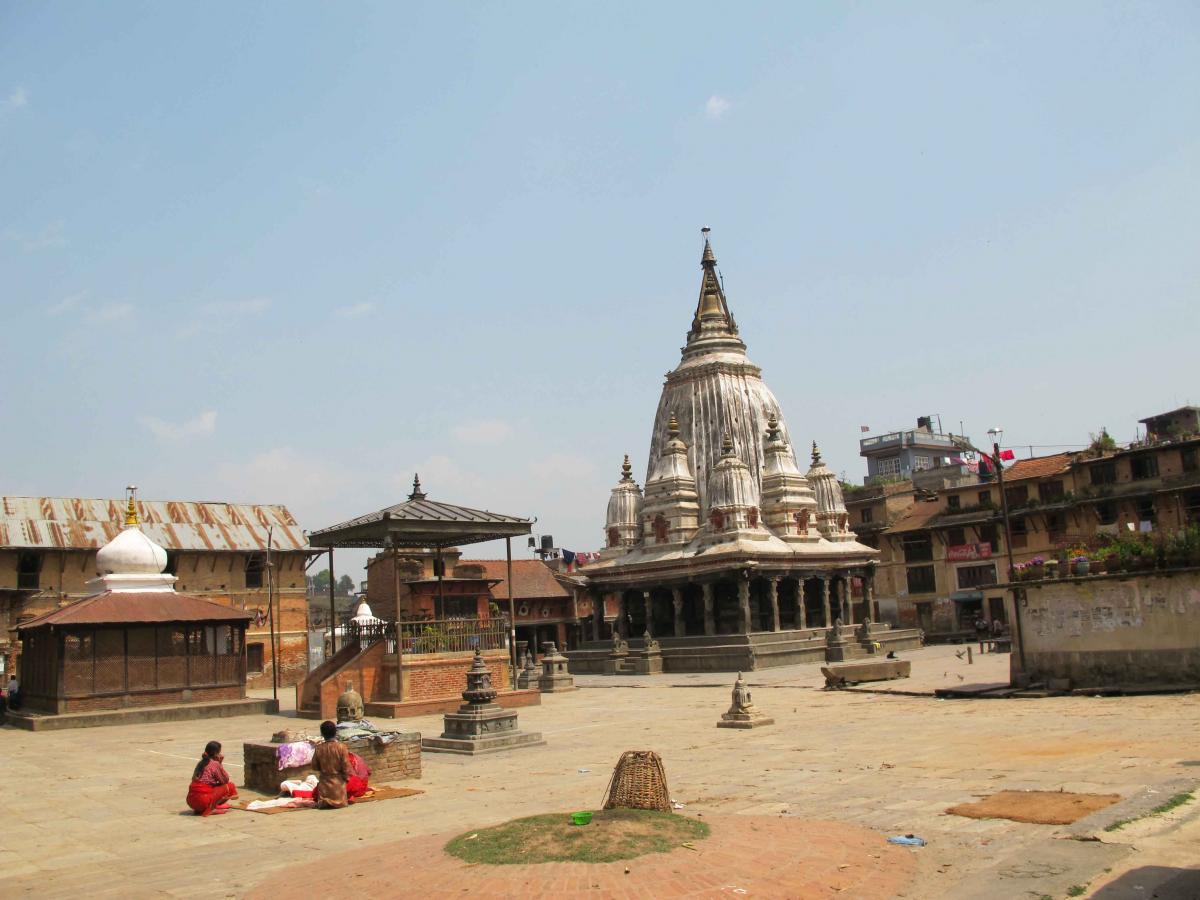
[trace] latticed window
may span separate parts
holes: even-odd
[[[186,631],[182,626],[163,626],[156,629],[158,657],[158,688],[163,689],[188,687],[188,669]]]
[[[93,634],[89,632],[81,634],[66,634],[64,638],[63,659],[63,675],[64,691],[67,696],[85,695],[93,693],[94,647]]]
[[[95,661],[94,692],[98,694],[123,692],[126,688],[125,679],[125,646],[123,629],[103,628],[95,631]]]
[[[156,629],[151,626],[131,628],[126,631],[127,651],[127,668],[128,690],[133,691],[152,690],[157,687]]]

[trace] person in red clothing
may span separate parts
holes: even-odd
[[[348,753],[350,774],[346,782],[346,791],[348,800],[352,802],[356,799],[363,796],[369,789],[368,781],[370,773],[369,768],[363,759],[352,752]]]
[[[211,741],[206,745],[203,755],[195,767],[186,800],[187,804],[197,815],[204,816],[223,813],[229,809],[227,800],[238,796],[237,791],[223,765],[222,745],[216,741]]]

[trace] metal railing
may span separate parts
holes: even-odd
[[[509,631],[507,620],[501,616],[484,620],[476,619],[457,619],[402,621],[395,626],[399,641],[399,649],[401,654],[417,654],[463,652],[473,652],[477,649],[484,650],[502,650],[508,648]]]

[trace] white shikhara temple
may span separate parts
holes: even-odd
[[[747,353],[724,293],[706,228],[700,294],[679,365],[667,375],[654,423],[644,492],[634,480],[628,455],[608,503],[605,525],[606,548],[584,572],[593,600],[594,640],[572,656],[572,671],[601,671],[600,655],[627,642],[632,653],[652,647],[667,671],[736,670],[823,658],[826,632],[839,619],[848,626],[869,617],[875,550],[857,542],[850,528],[838,478],[824,463],[814,441],[808,471],[801,473],[781,408]]]

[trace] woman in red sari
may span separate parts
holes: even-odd
[[[187,804],[197,815],[206,816],[215,813],[219,814],[229,810],[227,800],[238,796],[236,788],[231,782],[228,774],[222,764],[224,758],[221,744],[216,741],[210,741],[194,770],[187,797]]]
[[[346,781],[346,791],[348,800],[352,802],[366,794],[369,789],[369,780],[370,770],[363,758],[352,752],[348,752],[349,769],[350,773]]]

